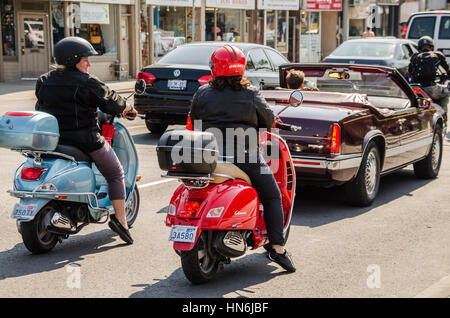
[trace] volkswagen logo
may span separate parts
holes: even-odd
[[[181,73],[180,70],[178,70],[178,69],[173,72],[174,77],[176,77],[180,76]]]

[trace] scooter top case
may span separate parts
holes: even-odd
[[[57,119],[53,116],[44,112],[34,111],[23,111],[18,112],[8,112],[4,115],[0,117],[0,147],[18,150],[53,151],[57,147],[59,138],[59,129]]]

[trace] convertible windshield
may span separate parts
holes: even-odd
[[[315,88],[322,92],[356,93],[363,94],[370,96],[391,97],[404,99],[408,98],[401,88],[386,74],[368,71],[355,71],[346,69],[310,70],[304,70],[305,76],[306,87]]]
[[[389,57],[394,54],[395,45],[391,43],[374,42],[366,41],[357,41],[353,42],[345,42],[334,51],[331,55],[334,56],[346,56],[361,57],[382,58]]]

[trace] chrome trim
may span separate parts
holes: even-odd
[[[385,157],[390,157],[394,156],[423,147],[427,147],[427,151],[423,154],[425,155],[428,153],[430,148],[433,141],[433,136],[423,137],[422,139],[410,142],[411,143],[401,145],[394,148],[386,149],[386,153]]]
[[[297,163],[294,163],[294,167],[298,167],[316,169],[341,170],[353,168],[357,168],[361,165],[362,159],[362,154],[352,154],[348,155],[338,155],[333,158],[325,158],[321,159],[309,157],[296,156],[291,159],[294,161],[298,161],[298,160],[311,162],[317,164],[315,165]]]

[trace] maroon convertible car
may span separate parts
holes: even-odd
[[[287,141],[294,160],[298,183],[328,186],[343,184],[349,203],[361,206],[370,206],[377,194],[381,176],[413,164],[416,176],[422,178],[434,178],[438,175],[442,157],[443,137],[446,131],[447,117],[442,108],[436,104],[419,88],[412,88],[397,70],[387,67],[347,64],[286,64],[280,67],[280,82],[283,89],[261,92],[275,112],[286,104],[292,90],[286,89],[286,73],[291,70],[302,70],[309,87],[316,87],[319,91],[303,91],[304,97],[302,107],[288,109],[281,116],[283,122],[303,127],[297,132],[280,132]]]

